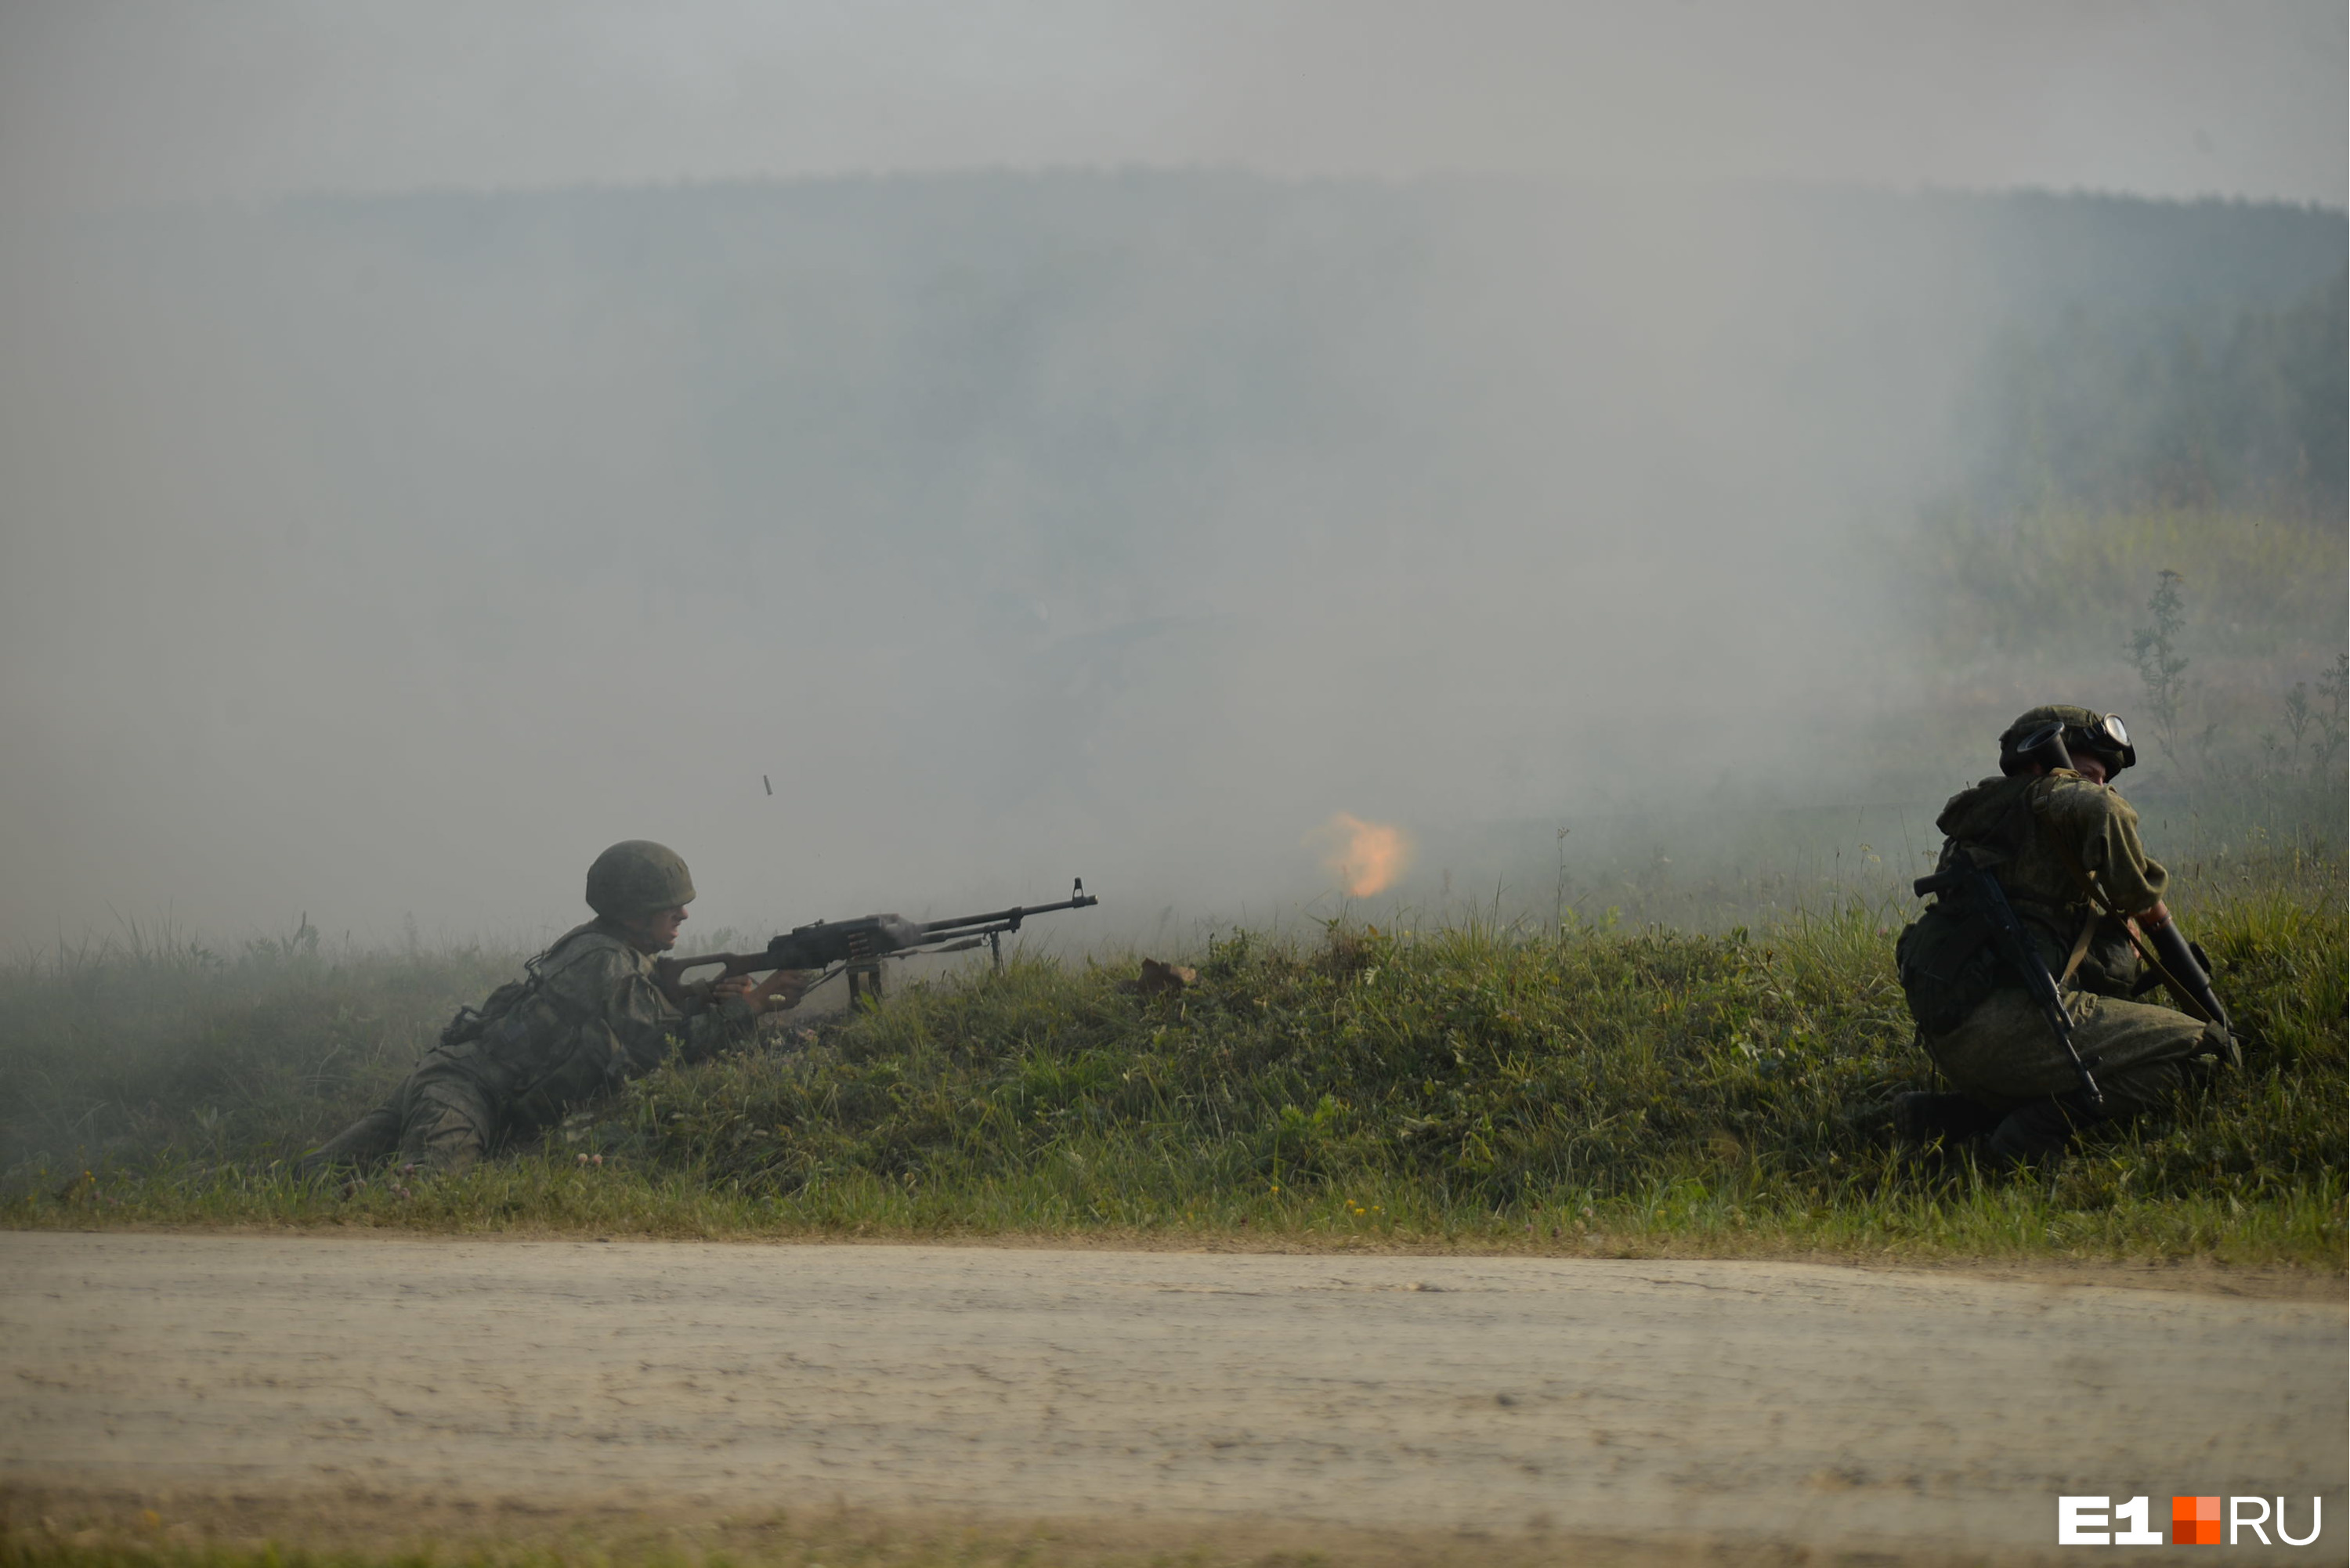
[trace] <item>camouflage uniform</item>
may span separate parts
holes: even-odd
[[[437,1045],[388,1099],[308,1158],[307,1165],[369,1163],[397,1150],[402,1159],[445,1169],[461,1168],[509,1143],[523,1141],[660,1064],[673,1049],[682,1060],[701,1060],[752,1037],[755,1015],[749,1002],[733,997],[680,1011],[653,983],[654,960],[627,940],[612,921],[601,919],[572,929],[530,963],[531,975],[502,1011],[494,997],[477,1038]]]
[[[2094,1067],[2110,1116],[2129,1116],[2155,1108],[2227,1057],[2226,1033],[2169,1008],[2127,1000],[2139,977],[2140,961],[2125,930],[2088,905],[2064,850],[2123,916],[2140,917],[2162,899],[2168,873],[2143,851],[2135,810],[2109,786],[2061,769],[2044,775],[1992,777],[1950,799],[1937,823],[1947,836],[1939,868],[1949,870],[1961,855],[1994,874],[2051,974],[2062,976],[2085,925],[2095,921],[2064,1000],[2076,1021],[2074,1044]],[[2079,1081],[2048,1023],[1988,940],[1988,929],[1962,900],[1939,899],[1903,932],[1896,950],[1901,983],[1926,1048],[1945,1075],[1996,1119],[2033,1102],[2071,1096]],[[2073,1120],[2089,1119],[2075,1103]]]

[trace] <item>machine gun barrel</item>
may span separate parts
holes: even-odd
[[[1097,906],[1099,898],[1084,893],[1081,878],[1077,878],[1070,899],[1041,906],[1018,906],[983,914],[920,922],[920,929],[926,933],[937,933],[941,941],[962,935],[980,935],[991,930],[1001,932],[1018,931],[1027,916]]]

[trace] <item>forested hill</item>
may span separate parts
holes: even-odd
[[[2345,213],[2332,209],[2235,201],[2174,202],[2090,193],[1908,193],[1759,185],[1648,195],[1496,180],[1292,181],[1233,172],[1136,171],[1024,174],[996,172],[358,197],[313,196],[260,210],[292,226],[401,245],[452,260],[549,243],[598,256],[614,274],[723,276],[744,250],[774,248],[811,260],[843,247],[897,250],[910,265],[1066,253],[1105,263],[1122,254],[1247,248],[1253,239],[1337,240],[1389,247],[1438,223],[1505,226],[1512,213],[1610,225],[1635,213],[1660,226],[1689,223],[1711,209],[1746,222],[1794,220],[1889,267],[1930,273],[1954,256],[1972,257],[2028,324],[2091,304],[2205,327],[2226,325],[2241,308],[2282,306],[2344,269]]]
[[[463,347],[490,356],[542,326],[591,356],[616,333],[663,337],[660,374],[684,377],[722,484],[704,503],[722,514],[787,479],[803,493],[860,456],[884,461],[900,488],[925,472],[966,483],[951,454],[983,447],[1051,465],[1088,511],[1153,484],[1192,484],[1244,454],[1336,443],[1374,461],[1400,437],[1423,468],[1461,411],[1499,383],[1506,395],[1557,392],[1556,377],[1522,363],[1534,348],[1638,361],[1641,331],[1662,358],[1721,349],[1824,403],[1915,401],[1924,421],[1899,435],[1906,452],[1991,504],[2249,504],[2334,518],[2343,511],[2345,215],[2335,211],[2230,202],[2170,202],[2098,195],[1891,193],[1755,187],[1656,195],[1492,181],[1286,182],[1222,171],[956,175],[305,200],[237,215],[169,219],[161,248],[223,286],[265,279],[263,312],[311,345],[316,386],[338,381],[333,364],[382,360],[373,330],[398,322],[401,359]],[[826,502],[877,518],[869,472]],[[1121,468],[1115,497],[1084,483],[1089,466]],[[907,492],[879,512],[937,503]]]

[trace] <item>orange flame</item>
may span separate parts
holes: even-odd
[[[1399,826],[1367,822],[1340,811],[1310,837],[1323,847],[1323,866],[1339,881],[1349,897],[1371,897],[1388,888],[1409,868],[1412,853],[1411,843]]]

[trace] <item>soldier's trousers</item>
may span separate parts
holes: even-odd
[[[2075,1019],[2074,1044],[2090,1061],[2111,1117],[2133,1117],[2169,1102],[2182,1087],[2199,1086],[2226,1058],[2227,1044],[2218,1031],[2169,1008],[2086,993],[2066,993],[2066,1004]],[[2021,989],[1994,992],[1950,1033],[1924,1039],[1929,1054],[1955,1086],[2002,1115],[2031,1101],[2066,1094],[2078,1088],[2078,1077],[2039,1006]]]
[[[374,1164],[397,1152],[402,1161],[441,1170],[461,1170],[487,1155],[497,1143],[503,1120],[487,1088],[467,1070],[435,1054],[419,1065],[383,1105],[368,1113],[304,1161],[306,1166]]]

